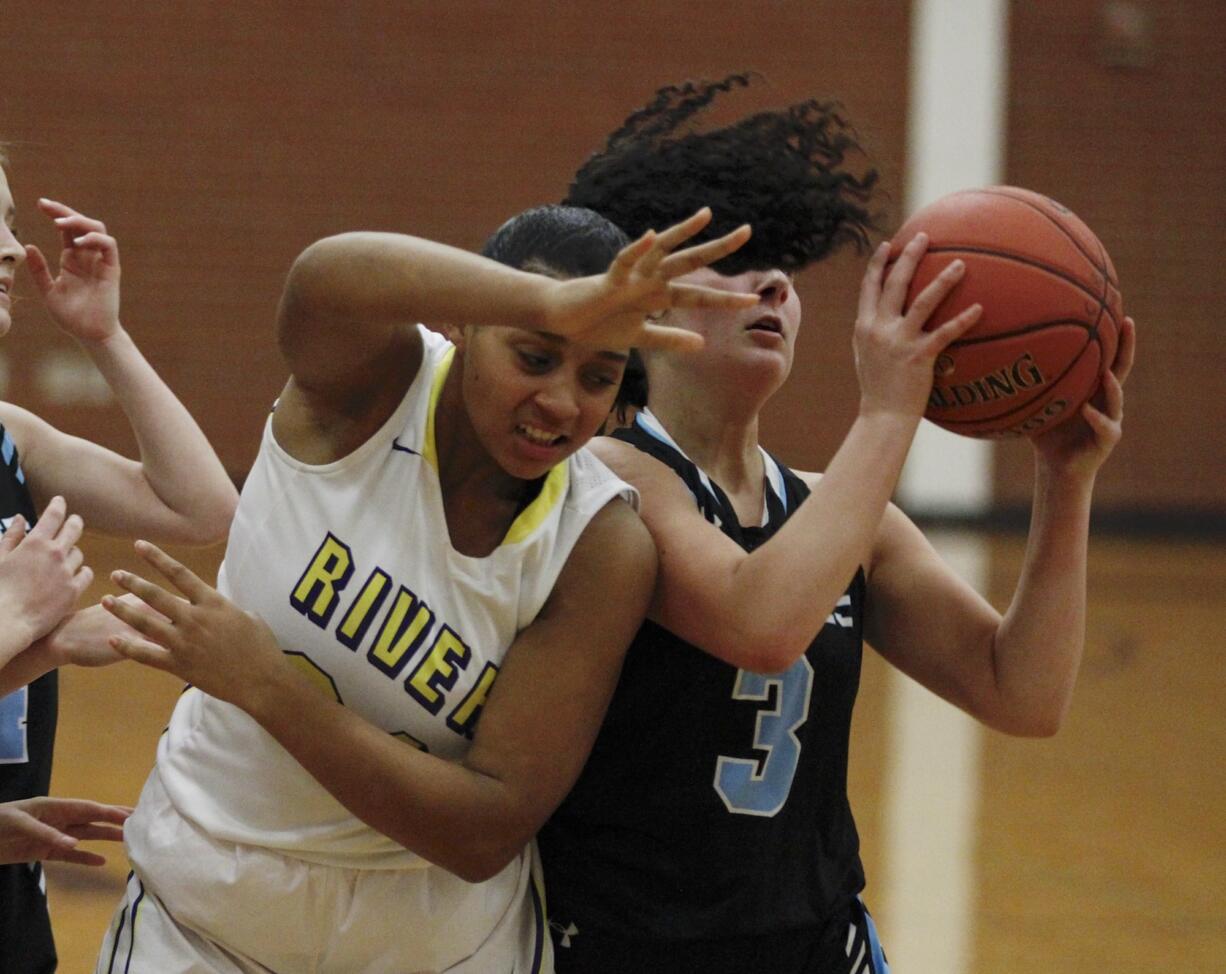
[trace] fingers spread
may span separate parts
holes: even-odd
[[[113,636],[109,641],[109,645],[124,658],[167,672],[174,672],[174,657],[168,650],[147,640]]]
[[[901,313],[907,292],[917,266],[927,249],[929,239],[925,233],[919,233],[904,247],[885,278],[885,283],[881,293],[886,306],[884,310],[892,314]]]
[[[702,207],[691,216],[659,233],[657,245],[667,252],[673,250],[686,240],[694,236],[709,224],[712,218],[712,210],[708,207]]]
[[[188,568],[150,542],[137,540],[135,547],[138,553],[195,604],[212,593],[213,589],[204,582]]]
[[[638,262],[653,247],[656,236],[655,231],[649,230],[637,240],[625,246],[614,259],[608,270],[609,279],[615,284],[621,284],[628,278],[631,270]]]
[[[757,293],[749,294],[696,285],[671,283],[668,289],[670,307],[742,309],[756,306],[761,302]]]
[[[126,571],[118,570],[111,574],[112,581],[135,596],[148,607],[154,610],[152,613],[122,600],[107,596],[102,601],[103,607],[141,633],[156,639],[165,638],[167,631],[180,617],[186,605],[184,600],[142,577]]]
[[[688,352],[701,350],[704,340],[696,333],[683,329],[647,323],[643,328],[642,336],[637,343],[639,348]]]
[[[938,350],[944,348],[967,332],[978,322],[982,315],[983,309],[981,304],[976,303],[965,309],[954,317],[943,323],[932,331],[932,339]]]
[[[965,273],[965,263],[960,260],[955,260],[942,270],[940,274],[924,288],[912,303],[905,317],[917,328],[922,328],[934,311],[953,289]]]
[[[661,270],[670,279],[688,273],[715,262],[740,248],[752,235],[751,227],[746,224],[720,238],[690,247],[672,254],[661,261]]]

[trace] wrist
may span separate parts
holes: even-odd
[[[134,344],[118,318],[107,326],[105,333],[92,337],[79,334],[74,334],[75,339],[86,352],[95,359],[101,356],[112,356]]]

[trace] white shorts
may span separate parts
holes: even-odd
[[[553,953],[545,923],[539,861],[534,844],[497,876],[484,883],[470,884],[437,867],[406,870],[362,870],[310,863],[267,849],[215,840],[178,813],[165,794],[155,768],[125,829],[125,845],[134,871],[103,944],[95,974],[387,974],[553,974]]]

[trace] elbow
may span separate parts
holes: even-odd
[[[195,511],[182,517],[174,541],[193,546],[211,546],[227,539],[239,499],[237,491],[227,479],[225,489],[220,489]]]
[[[1015,737],[1041,739],[1054,737],[1064,725],[1069,707],[1069,701],[1062,701],[1043,706],[1033,706],[1021,711],[1006,715],[986,715],[980,718],[985,723],[1001,732]]]
[[[359,231],[350,231],[322,238],[308,245],[295,259],[289,270],[285,287],[285,298],[296,301],[326,300],[332,290],[331,278],[340,267],[356,253],[360,239],[365,235]]]
[[[499,874],[518,857],[522,854],[532,836],[509,835],[504,837],[492,836],[485,840],[466,843],[464,850],[459,850],[452,861],[439,863],[447,870],[466,882],[476,884],[486,882]]]
[[[772,623],[768,620],[762,620],[765,624],[742,627],[728,627],[713,635],[709,652],[739,668],[762,674],[780,674],[789,670],[804,653],[812,641],[814,633],[801,631],[786,624]]]

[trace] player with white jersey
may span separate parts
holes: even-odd
[[[629,503],[635,494],[582,447],[601,426],[616,398],[630,345],[693,348],[694,337],[643,322],[650,312],[681,305],[745,306],[745,301],[671,280],[732,251],[749,236],[746,227],[705,245],[672,252],[709,221],[708,211],[630,245],[611,224],[583,208],[543,207],[509,221],[486,249],[494,258],[534,274],[414,237],[361,233],[326,239],[307,249],[291,272],[281,304],[280,338],[292,375],[265,430],[261,453],[244,489],[216,591],[150,544],[137,548],[186,598],[125,572],[113,577],[157,612],[104,603],[145,636],[112,641],[119,652],[190,680],[159,747],[158,760],[126,832],[134,874],[99,957],[98,971],[463,972],[553,970],[533,835],[577,777],[654,584],[655,549]],[[449,326],[448,340],[411,321]]]

